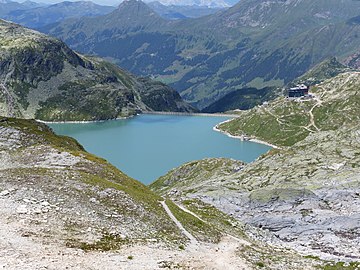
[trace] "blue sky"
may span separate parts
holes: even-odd
[[[98,4],[105,5],[113,5],[117,6],[118,5],[123,1],[121,0],[89,0]],[[63,0],[29,0],[31,1],[44,3],[48,4],[52,4],[65,1]],[[238,0],[226,0],[226,2],[230,4],[234,4],[238,2]],[[157,0],[145,0],[145,2],[148,2],[155,1]],[[19,2],[24,2],[24,0],[13,0]],[[75,1],[80,1],[78,0],[66,0],[66,1],[70,1],[74,2]]]

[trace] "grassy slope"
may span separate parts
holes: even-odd
[[[220,125],[220,129],[228,132],[233,135],[240,135],[245,134],[251,137],[256,137],[279,146],[290,146],[304,139],[311,133],[317,132],[317,128],[321,130],[334,130],[346,124],[356,123],[360,116],[357,109],[360,101],[358,90],[360,76],[357,72],[351,73],[341,74],[318,85],[311,88],[311,92],[317,97],[315,99],[301,102],[292,101],[285,98],[279,98],[273,102],[266,106],[258,107],[251,110],[242,112],[237,119]],[[311,125],[311,117],[310,112],[312,108],[315,126]]]
[[[230,93],[221,98],[202,110],[202,112],[211,113],[224,112],[233,110],[238,109],[243,110],[247,110],[252,108],[265,102],[265,101],[269,101],[276,98],[277,94],[276,94],[279,90],[274,87],[267,87],[261,89],[251,88],[247,88],[238,90]]]
[[[85,211],[92,211],[101,217],[100,222],[91,219],[89,214],[87,224],[81,225],[85,220],[78,220],[75,213],[71,230],[77,232],[85,226],[94,226],[101,235],[99,242],[93,242],[89,239],[80,240],[76,233],[67,239],[67,243],[71,246],[87,249],[100,249],[105,250],[118,248],[123,244],[131,242],[143,241],[147,238],[154,238],[161,242],[163,241],[171,244],[183,242],[179,231],[169,218],[159,203],[160,197],[149,190],[146,186],[124,174],[106,161],[88,153],[72,138],[56,135],[45,125],[34,121],[9,118],[2,118],[0,122],[0,128],[6,129],[12,128],[20,132],[20,147],[14,150],[0,149],[13,158],[13,162],[18,167],[0,172],[8,177],[1,177],[3,186],[12,185],[18,189],[37,179],[34,185],[38,187],[37,192],[46,196],[60,198],[69,196],[67,203],[69,211],[75,211],[79,207]],[[39,165],[27,169],[26,164],[39,164],[43,156],[54,151],[59,154],[67,153],[73,158],[79,160],[76,164],[70,167],[55,169],[51,167]],[[129,237],[126,241],[118,236],[109,234],[113,226],[120,226],[124,232],[128,231]],[[104,214],[109,211],[121,213],[121,218],[114,219]],[[119,194],[113,198],[107,197],[102,197],[101,192]],[[101,204],[88,206],[90,197],[95,199]],[[54,220],[60,219],[62,213],[58,213]],[[58,191],[56,187],[56,182],[63,188]],[[127,223],[132,220],[137,222],[133,225]],[[51,156],[48,156],[49,162],[58,162],[51,160]],[[21,182],[14,180],[21,178]]]
[[[63,42],[29,29],[4,21],[0,21],[0,45],[2,49],[0,55],[0,64],[3,68],[0,73],[4,83],[4,88],[0,93],[0,114],[14,117],[33,118],[50,121],[81,120],[96,120],[109,119],[134,115],[142,111],[191,111],[195,110],[183,101],[177,92],[164,84],[143,78],[139,78],[106,61],[96,58],[80,55],[68,48]]]
[[[93,19],[84,19],[76,22],[68,21],[47,30],[54,35],[59,37],[79,51],[96,53],[113,59],[120,65],[140,75],[152,75],[176,88],[186,100],[203,108],[230,92],[249,86],[255,85],[260,88],[267,86],[280,86],[291,81],[319,62],[332,55],[342,57],[351,53],[358,48],[359,27],[355,24],[349,25],[346,21],[359,13],[360,5],[355,1],[317,1],[303,0],[289,2],[277,1],[264,5],[263,1],[243,1],[228,10],[199,19],[174,22],[163,21],[154,23],[159,19],[155,16],[144,16],[132,22],[135,27],[128,26],[128,15],[133,11],[120,8],[111,15]],[[108,33],[109,29],[115,29],[110,33],[111,39],[103,34]],[[94,29],[89,29],[88,25],[94,25]],[[118,50],[120,46],[127,50]],[[113,20],[111,27],[107,24]],[[142,8],[146,15],[146,8]],[[124,24],[117,24],[120,20]]]
[[[256,136],[285,147],[272,150],[254,162],[243,167],[239,170],[234,169],[235,161],[205,160],[189,163],[172,170],[150,186],[157,193],[181,200],[187,206],[187,201],[200,200],[232,214],[247,222],[252,220],[274,232],[275,236],[280,235],[278,225],[284,222],[284,234],[292,239],[280,238],[296,249],[299,238],[301,244],[309,248],[309,254],[317,254],[318,248],[329,254],[346,254],[343,247],[350,245],[356,249],[356,234],[344,224],[340,230],[347,233],[338,234],[339,220],[356,218],[359,210],[352,206],[357,197],[359,186],[359,117],[359,95],[358,88],[360,80],[360,74],[356,72],[347,72],[330,79],[316,86],[313,90],[321,102],[316,108],[317,101],[296,102],[279,99],[270,103],[267,107],[257,108],[241,114],[239,118],[222,125],[235,134],[243,134],[245,129],[248,135]],[[318,260],[319,269],[353,269],[359,265],[355,262],[348,266],[344,264]],[[278,254],[269,254],[263,248],[258,255],[258,260],[271,269],[277,269],[269,257],[276,258]],[[340,241],[335,244],[326,242],[322,237],[323,224],[332,227],[328,234]],[[308,127],[311,131],[304,129],[311,119],[307,112],[313,107],[315,125]],[[302,240],[303,234],[298,234],[298,230],[307,234],[306,226],[310,226],[313,233]],[[257,247],[252,246],[243,250],[243,255],[256,251]],[[286,220],[292,220],[292,228],[288,234]],[[311,243],[315,240],[317,244],[314,249]],[[284,257],[279,256],[277,262],[283,261]]]
[[[165,195],[172,189],[178,189],[185,193],[195,191],[197,185],[202,186],[206,185],[206,180],[204,183],[204,178],[210,182],[215,179],[221,177],[225,177],[232,174],[233,172],[238,171],[244,166],[244,163],[240,161],[231,160],[223,158],[219,158],[217,159],[207,159],[200,161],[195,161],[189,162],[179,167],[172,170],[167,174],[161,177],[156,181],[150,185],[150,188],[156,191],[158,194]],[[222,169],[218,171],[216,169]]]

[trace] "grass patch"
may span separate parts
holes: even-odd
[[[324,270],[356,270],[360,269],[360,263],[358,262],[351,262],[347,263],[343,262],[336,262],[338,263],[333,262],[329,262],[323,265],[324,266],[320,266],[317,268]]]
[[[175,204],[170,200],[166,200],[167,205],[173,214],[180,222],[186,230],[190,232],[194,237],[201,241],[208,242],[212,242],[216,243],[220,241],[222,233],[213,226],[202,221],[190,214],[183,211]]]
[[[85,251],[103,251],[118,250],[122,247],[129,243],[129,241],[124,239],[117,235],[112,235],[105,233],[101,238],[101,239],[93,243],[79,242],[76,240],[68,240],[66,244],[67,247],[81,249]]]
[[[240,222],[219,210],[213,206],[205,203],[199,200],[194,199],[190,200],[185,200],[181,202],[185,207],[198,216],[203,220],[215,227],[219,231],[224,232],[230,235],[237,237],[246,238],[244,231],[244,226]]]
[[[29,136],[25,145],[31,143],[31,138],[35,139],[34,140],[34,144],[50,145],[56,148],[61,150],[74,151],[84,151],[84,148],[74,139],[70,137],[57,135],[53,132],[51,128],[44,124],[38,122],[34,120],[30,120],[10,118],[2,118],[0,122],[0,126],[7,127],[11,127],[21,131]]]

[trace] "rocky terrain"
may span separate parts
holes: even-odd
[[[34,225],[34,230],[29,229],[25,234],[37,236],[51,237],[67,245],[95,249],[99,248],[111,249],[111,245],[119,246],[128,242],[149,241],[154,238],[161,239],[163,235],[165,241],[177,239],[181,242],[181,236],[177,228],[170,223],[166,214],[162,209],[159,203],[159,197],[149,192],[145,186],[123,174],[105,161],[89,154],[74,140],[70,138],[57,136],[45,125],[32,121],[3,118],[0,124],[0,145],[1,157],[0,168],[1,194],[2,198],[12,198],[17,209],[13,214],[19,213],[25,224]],[[39,231],[35,226],[40,224]],[[162,235],[164,231],[168,232]]]
[[[263,238],[263,241],[288,247],[305,255],[326,259],[347,262],[331,269],[358,269],[360,258],[359,248],[360,212],[360,176],[359,159],[360,155],[359,94],[360,74],[356,72],[346,72],[327,80],[311,89],[314,98],[309,100],[305,99],[288,100],[284,98],[280,98],[266,105],[241,113],[239,117],[218,127],[231,135],[253,136],[276,144],[282,148],[271,150],[254,162],[246,165],[238,161],[220,159],[191,162],[173,170],[153,184],[151,188],[159,194],[181,201],[198,200],[212,205],[242,222],[256,227],[270,234]]]
[[[239,112],[239,118],[219,125],[220,129],[233,135],[249,137],[255,137],[279,146],[290,146],[304,139],[310,134],[317,134],[318,131],[324,131],[337,130],[344,126],[352,126],[357,125],[360,117],[358,108],[360,100],[359,98],[358,87],[360,79],[360,73],[355,71],[342,73],[335,77],[324,81],[323,83],[311,87],[310,92],[313,98],[294,99],[289,99],[283,96],[276,99],[272,102],[255,108],[251,110]]]
[[[71,50],[65,44],[58,40],[9,22],[0,21],[0,44],[1,48],[0,59],[0,115],[28,118],[34,118],[51,121],[78,120],[96,120],[130,116],[145,111],[194,111],[194,109],[183,101],[177,92],[164,84],[145,78],[138,78],[101,59],[86,57]]]
[[[104,160],[87,153],[74,139],[55,135],[46,125],[30,120],[23,120],[11,118],[0,118],[0,216],[0,268],[6,269],[237,269],[297,269],[314,269],[329,263],[301,256],[294,252],[280,247],[274,247],[257,241],[265,236],[262,231],[242,223],[201,200],[173,201],[155,194],[147,187],[125,175]],[[227,175],[245,166],[240,162],[222,160],[218,163],[229,167],[229,171],[221,172],[218,176]]]
[[[184,269],[198,265],[205,267],[216,263],[210,255],[222,251],[233,259],[225,264],[243,265],[242,269],[248,269],[243,259],[235,256],[236,247],[243,245],[246,241],[239,242],[226,238],[213,244],[208,241],[200,243],[195,239],[194,246],[186,247],[191,243],[166,212],[160,202],[162,198],[151,192],[147,187],[123,174],[105,161],[85,152],[77,142],[70,138],[57,136],[45,125],[33,121],[2,118],[0,124],[0,211],[1,215],[0,226],[0,266],[4,269],[102,269],[155,269],[180,265]],[[187,214],[175,206],[170,208],[178,215]],[[204,231],[198,235],[207,235]]]
[[[251,164],[225,159],[211,159],[191,162],[173,170],[153,184],[149,188],[125,175],[104,160],[89,154],[74,139],[55,135],[46,125],[30,120],[0,118],[0,238],[0,266],[5,269],[102,269],[160,269],[164,268],[195,269],[358,269],[359,249],[359,157],[360,131],[355,112],[350,110],[353,103],[346,102],[348,95],[355,100],[359,73],[343,73],[317,86],[324,109],[341,100],[342,108],[348,112],[348,121],[341,119],[343,125],[339,128],[336,121],[331,121],[335,127],[326,129],[320,124],[322,130],[310,132],[306,138],[295,142],[292,146],[270,151]],[[299,107],[301,101],[291,101]],[[268,107],[278,106],[276,101]],[[318,120],[314,113],[314,124]]]

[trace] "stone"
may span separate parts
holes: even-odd
[[[28,210],[26,205],[20,205],[16,210],[17,213],[20,214],[24,214],[28,213]]]
[[[49,202],[45,201],[43,201],[42,203],[41,201],[41,206],[48,207],[46,206],[50,206]]]
[[[4,190],[0,192],[0,196],[6,196],[10,195],[10,192],[8,190]]]

